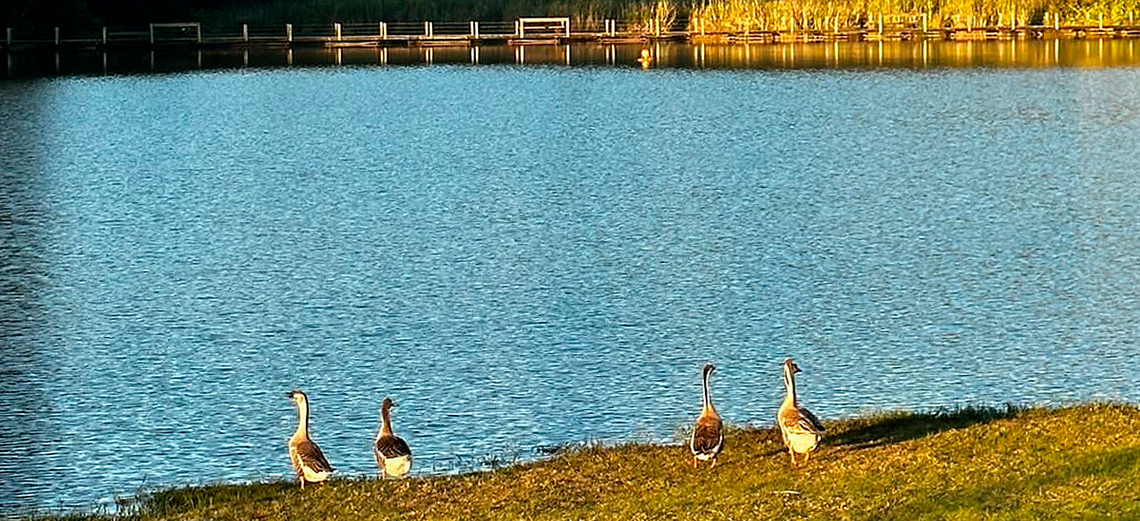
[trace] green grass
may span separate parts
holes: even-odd
[[[550,459],[491,472],[404,480],[344,479],[301,491],[291,483],[213,486],[167,490],[143,497],[124,518],[143,520],[256,519],[351,520],[438,519],[627,519],[949,520],[1140,519],[1140,408],[1130,405],[1092,404],[1055,409],[1031,408],[971,408],[925,414],[889,413],[827,423],[828,437],[808,464],[793,469],[775,431],[768,429],[732,430],[718,467],[693,470],[685,447],[639,445],[571,449]]]

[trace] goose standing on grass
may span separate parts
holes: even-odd
[[[702,411],[695,424],[689,442],[690,449],[693,455],[693,467],[697,467],[699,461],[712,461],[711,467],[715,468],[716,460],[724,445],[724,440],[722,422],[712,403],[710,391],[710,377],[716,368],[713,364],[707,363],[704,367],[702,376],[703,386],[703,402]]]
[[[412,464],[412,455],[410,449],[404,440],[394,435],[391,427],[390,414],[390,409],[395,406],[391,399],[386,397],[383,401],[381,409],[382,424],[374,445],[374,455],[382,476],[402,477],[409,472]]]
[[[285,394],[294,401],[299,413],[299,420],[297,428],[288,444],[290,460],[300,482],[300,486],[303,490],[306,482],[315,483],[325,481],[335,470],[329,463],[316,443],[308,435],[309,417],[309,406],[307,396],[302,390],[294,390]]]
[[[797,454],[802,454],[804,464],[808,461],[811,452],[816,449],[825,429],[817,417],[807,409],[798,406],[795,379],[795,374],[801,371],[791,358],[787,358],[783,364],[783,377],[786,390],[786,395],[779,409],[777,421],[784,443],[788,449],[793,465],[797,465]]]

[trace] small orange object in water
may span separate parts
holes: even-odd
[[[643,49],[641,52],[641,57],[637,61],[643,68],[647,68],[651,64],[652,60],[649,49]]]

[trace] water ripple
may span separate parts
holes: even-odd
[[[344,475],[374,474],[369,448],[384,395],[397,401],[395,426],[417,452],[416,473],[448,472],[543,455],[542,448],[589,441],[671,440],[699,409],[699,365],[710,360],[721,366],[713,384],[718,407],[732,424],[769,425],[782,392],[777,364],[787,355],[800,360],[804,401],[826,419],[868,410],[1014,402],[1057,403],[1093,399],[1137,400],[1138,190],[1134,177],[1140,93],[1134,70],[711,72],[435,67],[431,68],[266,71],[0,83],[0,437],[0,507],[7,511],[90,507],[147,487],[285,477],[290,473],[284,445],[297,420],[284,391],[304,387],[313,401],[313,435]]]

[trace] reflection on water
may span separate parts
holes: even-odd
[[[50,101],[35,89],[13,87],[17,92],[5,91],[0,100],[6,107],[0,113],[0,187],[0,264],[0,416],[0,496],[0,513],[12,504],[43,504],[45,484],[56,476],[49,454],[43,451],[57,434],[48,420],[52,415],[51,397],[43,391],[42,382],[58,377],[50,357],[42,351],[43,345],[36,337],[48,327],[49,314],[43,301],[50,274],[43,232],[51,216],[51,208],[44,199],[43,148],[38,138],[44,130],[38,125],[49,113],[45,105]],[[53,469],[44,473],[27,469]],[[26,117],[11,118],[15,111]]]
[[[303,387],[312,399],[314,436],[344,476],[375,475],[370,446],[384,395],[397,400],[396,430],[415,448],[418,474],[447,471],[491,455],[537,457],[535,448],[587,440],[669,440],[698,413],[701,364],[712,359],[721,368],[713,384],[721,414],[732,424],[770,425],[781,396],[779,362],[786,355],[800,360],[804,402],[826,419],[870,409],[1105,399],[1139,401],[1140,247],[1140,146],[1140,67],[878,68],[890,55],[913,64],[923,46],[883,44],[839,45],[860,66],[787,71],[778,60],[828,62],[836,45],[789,46],[655,48],[658,70],[640,71],[637,47],[571,47],[570,65],[607,60],[619,66],[473,67],[448,63],[566,63],[565,47],[432,49],[429,67],[375,66],[424,62],[428,49],[344,49],[337,67],[330,53],[249,55],[203,54],[199,73],[197,54],[155,57],[155,70],[192,70],[174,74],[80,75],[0,82],[0,512],[93,505],[144,487],[281,478],[290,472],[284,446],[297,418],[283,391]],[[974,43],[927,47],[927,61],[1001,48],[1019,60],[1090,56],[1098,42]],[[119,55],[112,70],[150,70],[149,56]],[[1103,42],[1113,55],[1126,56],[1128,42]],[[739,62],[772,64],[742,71]]]
[[[387,47],[326,49],[322,48],[219,50],[97,53],[85,52],[58,54],[45,51],[8,54],[7,77],[68,74],[99,74],[153,72],[225,68],[445,64],[496,64],[637,66],[641,51],[649,50],[655,68],[735,69],[891,68],[1109,66],[1134,66],[1140,64],[1137,40],[1065,40],[948,41],[938,40],[917,41],[800,43],[794,44],[687,44],[611,45],[593,44],[461,47]]]

